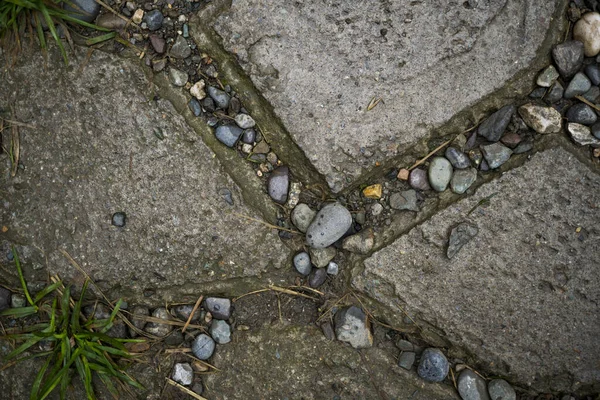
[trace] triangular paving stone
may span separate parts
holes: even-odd
[[[600,328],[598,305],[600,298],[600,270],[597,265],[600,252],[600,176],[563,149],[554,149],[533,155],[530,162],[482,186],[475,195],[464,199],[439,213],[366,260],[364,272],[354,279],[353,286],[398,311],[398,319],[404,317],[397,307],[401,305],[407,313],[414,315],[443,330],[451,342],[475,355],[483,368],[489,367],[494,374],[510,377],[511,381],[541,391],[573,392],[599,382]],[[450,260],[445,256],[450,230],[464,221],[478,228],[478,234]],[[488,197],[489,204],[472,209]]]
[[[376,164],[405,151],[448,121],[456,114],[496,91],[525,69],[532,73],[544,67],[552,44],[545,40],[548,34],[557,34],[559,18],[555,18],[566,2],[562,0],[548,1],[527,0],[519,1],[496,0],[475,2],[438,1],[434,3],[406,0],[390,2],[357,1],[341,2],[292,2],[284,0],[239,0],[217,19],[214,25],[227,50],[236,55],[254,83],[270,102],[294,139],[335,191],[339,191]],[[382,102],[370,111],[365,110],[372,98],[382,98]]]

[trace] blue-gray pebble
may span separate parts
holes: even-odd
[[[467,168],[471,166],[470,160],[466,154],[459,150],[453,147],[449,147],[445,152],[445,156],[450,162],[454,168],[462,169]]]
[[[323,249],[338,241],[350,228],[352,224],[352,217],[349,211],[339,203],[336,202],[325,206],[319,211],[308,228],[306,234],[306,242],[310,247]]]
[[[306,252],[301,252],[294,256],[293,262],[294,266],[299,273],[305,276],[309,275],[312,269],[312,267],[309,254]]]
[[[209,332],[213,339],[217,344],[225,344],[231,342],[231,328],[229,324],[223,320],[219,320],[213,319],[211,325]]]
[[[233,148],[242,134],[244,130],[234,125],[223,125],[216,128],[215,134],[218,140],[227,146]]]
[[[242,136],[242,142],[248,144],[252,144],[255,142],[256,138],[256,131],[253,129],[245,129]]]
[[[230,101],[230,96],[224,91],[212,86],[207,87],[207,92],[212,99],[213,99],[216,104],[218,108],[225,110],[227,109]]]
[[[600,83],[600,67],[595,64],[591,64],[585,67],[585,72],[588,78],[589,78],[593,85],[599,85]]]
[[[428,177],[430,186],[436,191],[441,192],[446,190],[451,179],[453,171],[453,168],[451,164],[446,158],[442,157],[434,157],[431,161],[428,170]]]
[[[582,94],[586,93],[591,87],[591,83],[585,74],[580,72],[576,74],[568,85],[564,93],[564,98],[569,99]]]
[[[494,113],[489,117],[479,126],[478,131],[479,134],[492,142],[497,142],[501,138],[513,115],[515,113],[516,107],[512,104],[503,107]]]
[[[417,372],[420,377],[425,380],[431,382],[442,382],[446,377],[449,370],[449,364],[444,354],[439,349],[431,348],[427,348],[422,353]]]
[[[282,166],[275,169],[271,174],[269,178],[267,183],[269,196],[276,202],[280,204],[285,204],[288,196],[289,184],[289,168],[285,166]]]
[[[499,167],[503,164],[509,159],[513,152],[511,149],[499,143],[493,143],[493,144],[482,146],[483,155],[490,169],[494,169]]]
[[[127,220],[126,214],[123,212],[117,212],[113,214],[112,219],[112,225],[119,227],[124,227],[126,223],[126,218]]]
[[[598,118],[596,113],[591,107],[586,104],[582,103],[577,103],[569,108],[566,114],[566,116],[569,122],[573,122],[585,125],[591,125],[595,123]]]
[[[154,10],[147,12],[144,16],[144,22],[146,22],[146,24],[149,30],[154,31],[155,31],[161,28],[163,23],[163,18],[164,20],[163,14],[158,10]]]
[[[211,357],[214,352],[215,348],[215,343],[213,339],[209,336],[205,334],[201,334],[196,337],[192,343],[192,352],[198,359],[203,360],[207,360]]]
[[[502,379],[494,379],[488,383],[488,392],[490,396],[491,400],[516,400],[516,392],[509,383]]]
[[[72,17],[82,21],[91,22],[97,17],[100,11],[100,4],[94,0],[73,0],[64,3],[64,8]]]
[[[227,298],[210,297],[205,300],[204,304],[204,308],[212,314],[214,318],[218,319],[227,320],[231,315],[232,309],[231,304],[231,300]]]
[[[199,102],[196,98],[190,98],[192,99],[188,102],[188,106],[191,112],[197,117],[201,115],[202,114],[202,110],[201,106]]]

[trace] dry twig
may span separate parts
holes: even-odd
[[[171,385],[177,388],[183,392],[191,396],[196,399],[201,400],[209,400],[204,397],[203,397],[192,391],[181,385],[167,377],[166,376],[166,381]]]
[[[184,333],[189,325],[192,319],[203,299],[203,295],[201,295],[196,302],[193,308],[191,313],[182,329],[182,333]]]

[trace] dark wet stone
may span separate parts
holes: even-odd
[[[490,400],[487,389],[487,385],[485,380],[474,372],[469,369],[465,369],[460,374],[458,378],[458,392],[463,400]]]
[[[576,41],[567,41],[554,47],[552,51],[552,55],[559,72],[563,78],[567,79],[570,78],[576,74],[582,66],[584,58],[584,48],[583,43]]]
[[[90,22],[94,21],[98,15],[100,11],[101,5],[94,0],[73,0],[64,3],[64,8],[72,17],[83,21]]]
[[[197,117],[201,115],[202,115],[202,108],[200,104],[197,99],[192,97],[190,101],[188,102],[188,106],[191,112]]]
[[[230,96],[224,91],[212,86],[208,86],[207,91],[208,95],[213,99],[218,108],[225,110],[227,110],[230,100]]]
[[[461,248],[475,237],[478,233],[478,228],[472,225],[466,223],[462,223],[457,226],[453,228],[450,234],[449,243],[447,251],[447,257],[451,259],[458,253]]]
[[[3,287],[0,287],[0,311],[1,311],[10,307],[11,301],[11,292],[7,289]]]
[[[477,139],[477,130],[473,131],[467,140],[466,145],[465,143],[464,149],[467,150],[471,149],[474,147],[475,147]]]
[[[266,160],[266,155],[264,154],[258,154],[254,153],[249,156],[249,160],[250,160],[257,163],[264,163]]]
[[[150,42],[152,46],[157,53],[162,54],[166,51],[166,43],[164,39],[159,35],[155,34],[150,34],[152,35],[149,35]]]
[[[218,192],[229,205],[233,207],[234,203],[231,191],[229,189],[225,188],[222,188],[218,190]]]
[[[164,340],[165,344],[169,346],[177,346],[184,342],[184,338],[182,332],[179,330],[173,330]]]
[[[317,248],[325,248],[336,242],[346,234],[352,226],[352,217],[349,211],[339,203],[336,202],[325,206],[319,211],[308,228],[306,234],[306,242],[310,247]]]
[[[158,10],[151,10],[153,11],[146,12],[143,19],[146,23],[149,30],[154,31],[158,30],[162,27],[164,18],[162,13]]]
[[[228,109],[227,111],[229,116],[235,117],[238,113],[240,113],[241,108],[241,104],[240,100],[236,97],[232,97],[229,104]]]
[[[533,149],[533,141],[530,137],[521,142],[513,151],[514,154],[520,154],[529,151]]]
[[[450,162],[454,168],[462,169],[470,167],[471,163],[467,155],[459,150],[453,147],[448,147],[445,152],[445,156]]]
[[[510,148],[515,148],[522,141],[522,137],[519,134],[515,133],[506,133],[501,139],[502,144],[503,144]]]
[[[408,351],[404,351],[406,352],[402,352],[400,356],[398,361],[398,365],[402,368],[409,370],[411,369],[415,361],[416,357],[416,353]]]
[[[310,287],[314,288],[318,288],[319,287],[326,281],[327,277],[327,270],[324,268],[315,268],[310,275],[309,278],[308,282]]]
[[[478,134],[492,142],[496,142],[500,139],[509,123],[513,114],[514,114],[517,108],[513,105],[507,105],[494,113],[481,124],[478,129]]]
[[[216,346],[214,340],[209,336],[205,334],[199,334],[192,343],[192,352],[198,359],[203,360],[207,360],[211,357],[214,352]]]
[[[241,139],[243,143],[249,144],[253,144],[255,142],[256,138],[256,131],[253,129],[246,129],[244,131]]]
[[[490,168],[486,160],[484,159],[483,158],[479,167],[480,170],[485,172],[490,170]]]
[[[576,96],[581,95],[587,92],[591,87],[591,83],[585,74],[581,73],[577,73],[570,82],[565,90],[564,94],[564,98],[570,99]]]
[[[546,93],[547,89],[542,87],[537,87],[539,88],[534,89],[529,95],[530,98],[535,99],[541,99]]]
[[[312,267],[309,254],[306,252],[302,252],[295,255],[293,259],[293,263],[296,270],[301,274],[305,276],[308,276],[312,270]]]
[[[210,113],[216,111],[216,106],[214,100],[210,97],[205,97],[200,103],[204,110]]]
[[[429,382],[442,382],[446,377],[449,370],[449,364],[444,354],[439,349],[431,348],[427,348],[422,353],[417,372],[421,378]]]
[[[483,153],[478,149],[471,149],[473,150],[469,150],[468,155],[470,159],[476,167],[479,167],[483,159]]]
[[[494,169],[499,167],[507,161],[510,157],[512,153],[512,150],[505,146],[499,143],[493,143],[493,144],[482,146],[482,151],[485,159],[490,169]]]
[[[126,223],[126,218],[127,220],[126,214],[123,212],[117,212],[112,215],[112,222],[111,220],[112,225],[119,227],[124,227]]]
[[[596,113],[591,107],[586,104],[582,103],[577,103],[569,108],[566,114],[567,120],[571,122],[579,123],[585,125],[591,125],[595,123],[598,118]]]
[[[289,168],[286,166],[282,166],[275,169],[271,174],[268,180],[268,192],[270,197],[276,202],[280,204],[284,204],[287,201],[290,180],[289,177]]]
[[[211,127],[215,127],[218,123],[219,121],[217,117],[215,116],[209,116],[207,119],[207,125]]]
[[[587,92],[582,95],[582,97],[589,101],[593,103],[597,103],[598,97],[600,97],[600,88],[597,86],[592,86]]]
[[[329,320],[325,320],[325,321],[321,323],[320,327],[323,333],[327,340],[331,341],[335,340],[335,335],[332,324]]]
[[[191,49],[189,45],[187,40],[181,36],[177,36],[177,38],[170,50],[170,56],[180,59],[185,59],[191,55]]]
[[[215,134],[218,140],[227,146],[233,148],[242,134],[242,129],[234,125],[221,125],[215,130]]]
[[[204,308],[213,315],[214,318],[218,319],[227,320],[231,316],[232,308],[230,299],[225,298],[209,297],[204,302]]]
[[[590,64],[585,67],[585,73],[593,85],[599,85],[600,83],[600,68],[598,65],[594,64]]]
[[[550,89],[544,98],[547,103],[552,104],[557,102],[562,99],[562,98],[564,94],[564,89],[562,85],[558,82],[556,82]]]
[[[402,210],[419,211],[417,204],[417,196],[416,191],[411,189],[412,190],[403,191],[399,193],[393,193],[390,197],[389,202],[391,209]]]
[[[598,123],[593,124],[591,128],[591,132],[594,137],[598,139],[600,139],[600,122],[596,122]]]

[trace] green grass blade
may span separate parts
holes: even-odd
[[[40,386],[44,377],[45,374],[51,362],[53,357],[48,357],[46,361],[40,370],[39,370],[33,383],[30,398],[30,400],[36,400],[39,398],[39,394]]]
[[[6,354],[5,360],[10,360],[15,357],[27,350],[45,338],[41,337],[32,337],[32,338],[28,340],[12,351],[7,355]]]
[[[66,65],[68,65],[68,60],[65,48],[61,40],[58,36],[52,17],[51,17],[48,9],[43,2],[40,2],[40,10],[46,21],[49,30],[56,43],[59,48],[64,60]]]
[[[5,311],[0,312],[0,316],[8,316],[16,318],[20,318],[31,315],[37,313],[37,307],[33,306],[28,306],[26,307],[12,308],[4,310]]]
[[[82,339],[86,339],[90,342],[95,342],[99,340],[106,344],[110,344],[111,346],[121,350],[125,350],[124,345],[116,339],[110,337],[105,334],[98,332],[94,332],[92,333],[80,333],[75,335],[76,338]]]
[[[84,384],[85,389],[88,400],[93,400],[95,396],[94,395],[94,391],[92,385],[92,376],[90,366],[88,361],[86,357],[82,356],[81,358],[83,363],[85,375]]]
[[[35,304],[32,299],[29,293],[23,274],[20,262],[16,249],[13,245],[12,248],[12,253],[15,263],[19,277],[21,285],[22,285],[25,295],[28,301],[31,306],[35,306]]]
[[[71,366],[80,355],[82,350],[76,349],[71,358],[67,363],[61,366],[61,364],[57,363],[49,375],[49,377],[41,391],[40,396],[38,400],[44,400],[57,386],[67,373],[68,373]]]
[[[75,304],[71,318],[71,330],[75,333],[80,331],[80,317],[82,305],[84,298],[89,282],[87,279],[84,283],[80,296],[78,300]]]
[[[86,45],[90,46],[99,43],[112,39],[116,36],[116,32],[111,32],[106,34],[95,37],[88,39],[85,41]]]
[[[43,30],[43,28],[39,19],[38,13],[33,13],[34,22],[36,27],[36,30],[40,44],[41,49],[45,51],[47,46],[46,43],[45,36]]]
[[[49,294],[58,288],[62,283],[59,281],[57,282],[52,284],[48,286],[38,293],[36,295],[33,300],[35,305],[36,304],[47,295]]]
[[[109,392],[113,397],[113,398],[118,399],[119,397],[119,393],[112,381],[112,376],[104,372],[98,371],[96,371],[98,375],[108,390]]]

